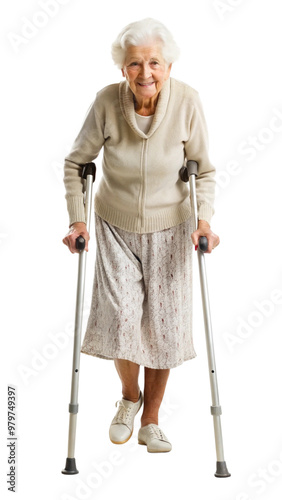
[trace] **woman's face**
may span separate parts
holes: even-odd
[[[165,81],[169,78],[171,67],[167,65],[162,55],[162,48],[161,43],[155,42],[150,45],[140,46],[131,46],[127,49],[125,61],[122,71],[123,76],[126,78],[133,93],[138,101],[142,101],[147,99],[156,98],[160,91]]]

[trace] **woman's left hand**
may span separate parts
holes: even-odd
[[[212,232],[210,226],[207,222],[203,220],[199,220],[198,225],[198,229],[192,233],[191,237],[193,243],[196,247],[199,243],[199,239],[201,236],[205,236],[207,238],[208,242],[208,248],[206,253],[211,253],[213,249],[219,245],[220,241],[219,236]]]

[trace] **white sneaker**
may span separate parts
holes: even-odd
[[[147,451],[155,453],[160,452],[167,452],[171,451],[172,447],[171,443],[170,443],[165,435],[161,430],[156,424],[150,424],[140,428],[138,435],[138,443],[143,445],[147,445]]]
[[[138,402],[136,403],[123,399],[116,402],[116,407],[119,402],[118,410],[114,418],[111,423],[109,431],[110,440],[115,444],[122,444],[128,441],[132,435],[134,426],[134,419],[136,415],[141,407],[143,402],[143,396],[141,390]]]

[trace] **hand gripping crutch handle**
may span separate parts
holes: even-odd
[[[208,241],[206,237],[201,237],[199,241],[198,252],[198,258],[202,300],[207,352],[209,369],[210,384],[212,400],[211,413],[213,417],[216,450],[217,460],[215,477],[230,477],[224,458],[223,445],[220,417],[221,413],[221,408],[219,401],[215,360],[209,301],[204,253],[207,249]],[[190,196],[193,215],[194,229],[196,230],[198,226],[197,201],[196,192],[196,184],[195,180],[198,175],[198,165],[196,161],[190,160],[179,170],[180,177],[183,182],[189,182],[190,188]]]
[[[80,235],[76,240],[76,248],[80,250],[79,257],[78,272],[76,301],[75,324],[74,333],[73,356],[72,372],[71,393],[71,397],[69,407],[69,424],[68,453],[65,468],[61,472],[68,475],[77,474],[76,461],[74,457],[75,447],[76,427],[78,408],[78,395],[79,373],[81,342],[82,319],[83,313],[84,294],[86,263],[85,243],[85,239]],[[94,163],[88,163],[82,166],[82,178],[86,181],[85,198],[84,206],[85,210],[86,228],[89,234],[90,228],[91,211],[92,199],[92,191],[93,183],[95,179],[96,167]]]
[[[199,248],[203,253],[207,252],[208,248],[208,239],[204,236],[203,236],[199,238]]]
[[[81,251],[85,249],[85,240],[82,236],[78,236],[76,239],[76,249]]]

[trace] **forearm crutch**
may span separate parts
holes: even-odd
[[[86,264],[85,239],[80,235],[76,240],[76,248],[80,250],[79,257],[76,301],[75,324],[74,333],[73,356],[72,372],[71,393],[71,398],[69,406],[69,414],[68,453],[65,468],[61,472],[64,474],[76,474],[79,472],[76,467],[75,452],[76,425],[77,421],[78,403],[79,369],[80,362],[81,340],[81,335],[83,311],[85,280]],[[86,186],[84,203],[85,207],[86,225],[87,231],[90,232],[90,226],[93,184],[95,177],[96,167],[94,163],[88,163],[83,165],[82,174],[82,178],[86,180]]]
[[[216,452],[217,460],[215,477],[228,477],[231,475],[228,471],[224,457],[222,433],[220,416],[222,412],[219,399],[214,349],[210,310],[208,291],[204,253],[207,249],[207,237],[201,237],[199,243],[197,254],[198,258],[200,280],[205,330],[206,343],[208,360],[210,384],[212,400],[211,413],[213,417],[215,440]],[[186,165],[180,171],[180,179],[186,183],[189,179],[190,193],[194,223],[194,231],[198,226],[197,202],[196,193],[196,183],[195,178],[197,177],[198,165],[196,161],[189,160]]]

